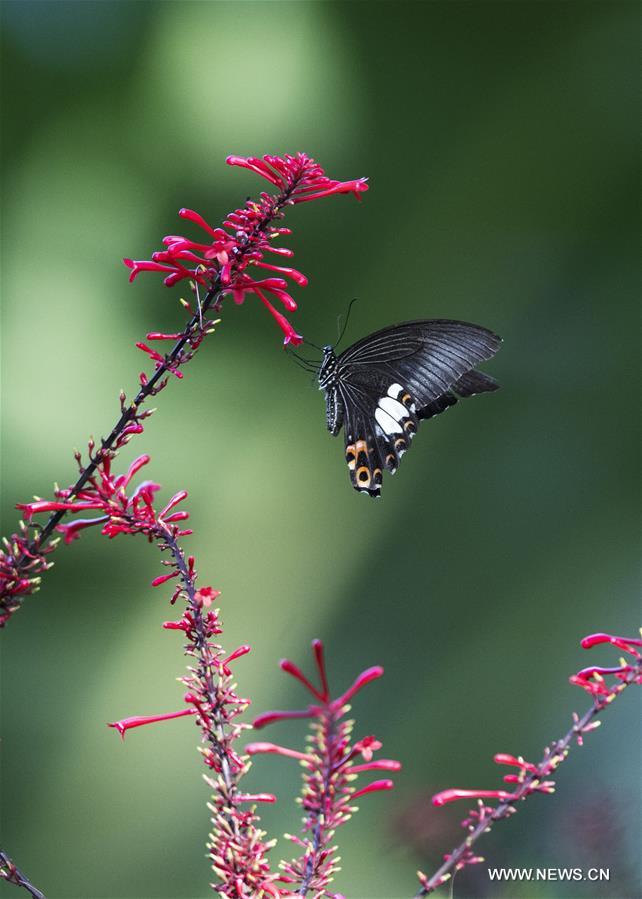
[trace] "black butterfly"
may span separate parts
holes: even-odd
[[[481,326],[451,320],[419,320],[388,327],[361,339],[337,356],[332,346],[323,346],[323,358],[318,373],[319,386],[325,393],[328,430],[336,436],[343,426],[345,439],[345,454],[353,487],[373,497],[380,495],[384,469],[394,474],[418,427],[419,422],[442,412],[461,398],[498,389],[499,385],[492,377],[474,370],[477,364],[492,357],[500,347],[501,338]]]

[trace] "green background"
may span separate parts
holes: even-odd
[[[383,664],[387,675],[354,701],[358,734],[377,733],[386,755],[404,762],[394,793],[363,798],[359,815],[339,834],[343,867],[335,888],[353,898],[412,896],[417,866],[430,872],[460,837],[464,805],[433,811],[428,797],[446,786],[497,788],[496,751],[536,758],[589,700],[566,679],[583,664],[613,662],[617,653],[579,649],[580,637],[595,630],[636,634],[639,621],[637,547],[638,4],[610,2],[421,3],[3,2],[2,496],[5,533],[14,529],[14,504],[73,480],[72,448],[112,427],[120,387],[131,392],[145,360],[133,344],[148,331],[181,327],[180,288],[166,289],[150,274],[129,285],[121,257],[148,258],[166,233],[198,233],[175,214],[190,206],[214,223],[265,185],[254,174],[225,166],[225,155],[307,151],[336,179],[371,178],[362,204],[344,196],[300,206],[288,213],[296,265],[310,276],[310,287],[297,290],[296,327],[317,344],[335,340],[337,315],[357,296],[347,341],[398,320],[434,316],[476,321],[503,334],[505,347],[487,367],[503,384],[501,392],[469,401],[426,425],[378,504],[350,490],[341,444],[326,433],[322,396],[280,349],[280,334],[257,300],[225,305],[222,324],[185,372],[159,399],[159,412],[119,462],[148,451],[165,496],[186,487],[203,583],[221,588],[226,647],[250,642],[254,651],[235,668],[254,711],[302,705],[303,691],[277,669],[280,656],[311,668],[310,639],[323,637],[336,690],[370,664]],[[170,614],[163,591],[147,586],[159,570],[157,554],[142,540],[107,540],[92,532],[57,554],[55,568],[2,635],[2,844],[50,899],[181,899],[208,895],[206,792],[192,725],[178,721],[133,732],[124,744],[104,724],[123,716],[180,707],[181,640],[159,626]],[[640,699],[631,689],[560,771],[555,797],[535,797],[479,844],[490,866],[610,867],[610,884],[494,886],[483,865],[456,878],[455,897],[631,897],[639,894]],[[287,760],[268,756],[255,762],[250,783],[280,796],[263,820],[272,836],[297,828],[299,768]],[[269,737],[300,746],[304,730],[281,724]]]

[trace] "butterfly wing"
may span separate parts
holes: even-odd
[[[457,402],[458,398],[497,389],[499,385],[489,376],[473,370],[477,364],[492,357],[499,349],[501,338],[481,326],[451,320],[422,320],[389,327],[364,338],[347,349],[338,357],[336,389],[342,407],[347,462],[354,488],[373,496],[379,496],[384,469],[395,472],[421,421],[438,414]]]
[[[337,387],[344,410],[344,430],[346,459],[353,487],[374,497],[380,496],[384,469],[396,472],[400,459],[408,448],[410,441],[418,426],[416,411],[410,407],[409,397],[400,384],[393,384],[395,390],[399,389],[400,399],[406,397],[407,406],[391,395],[380,396],[384,388],[378,377],[372,385],[365,384],[363,375],[358,383],[345,381]]]

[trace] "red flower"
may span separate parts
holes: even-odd
[[[41,577],[52,565],[46,558],[56,547],[54,542],[42,546],[38,538],[34,541],[30,538],[28,526],[21,521],[19,532],[12,534],[10,539],[3,539],[4,546],[0,548],[0,628],[4,627],[12,615],[19,608],[24,597],[33,593],[39,589]]]
[[[216,599],[221,595],[221,591],[214,589],[210,586],[201,588],[196,592],[195,597],[198,604],[202,607],[209,608]]]
[[[307,277],[295,269],[264,261],[267,253],[288,257],[292,255],[292,250],[272,245],[275,239],[290,233],[289,229],[276,226],[275,222],[283,216],[283,207],[336,194],[351,193],[357,197],[369,187],[365,179],[340,182],[329,178],[315,161],[303,153],[281,157],[267,155],[262,158],[229,156],[227,164],[243,167],[257,173],[277,189],[276,195],[262,192],[258,200],[248,200],[245,206],[229,214],[221,227],[211,227],[200,214],[188,209],[181,209],[178,214],[207,232],[206,242],[199,242],[180,236],[171,235],[162,239],[166,249],[154,253],[151,260],[124,260],[125,265],[131,269],[130,282],[142,271],[162,272],[167,287],[185,279],[203,287],[219,303],[227,294],[238,304],[243,303],[247,294],[256,294],[274,318],[284,334],[284,343],[298,344],[302,340],[285,316],[277,310],[266,294],[279,301],[287,311],[296,311],[297,305],[289,291],[287,278],[299,286],[307,286]],[[252,266],[274,272],[283,277],[271,276],[259,281],[246,271]],[[161,361],[163,357],[142,343],[138,346],[157,361]]]
[[[186,716],[196,714],[197,709],[183,709],[172,713],[168,713],[151,716],[135,716],[123,719],[119,721],[107,724],[108,726],[116,729],[124,740],[126,730],[138,727]]]

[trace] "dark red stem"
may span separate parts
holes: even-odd
[[[0,850],[0,879],[4,879],[8,882],[23,888],[35,899],[46,899],[43,893],[35,887],[21,871],[17,867],[6,854],[4,851]]]
[[[208,739],[221,764],[221,773],[229,794],[232,798],[237,788],[236,781],[232,774],[223,742],[224,723],[208,655],[207,639],[201,605],[196,598],[196,590],[193,578],[190,574],[183,551],[177,540],[159,529],[159,538],[169,549],[173,557],[186,593],[196,633],[195,648],[197,652],[199,681],[204,685],[211,716],[215,726],[207,728]],[[235,819],[230,819],[230,823],[234,828],[236,824]]]
[[[306,896],[311,888],[311,882],[315,875],[319,861],[319,854],[322,847],[323,832],[326,822],[326,813],[330,800],[330,783],[333,770],[333,749],[334,731],[336,722],[332,708],[329,704],[324,715],[325,743],[326,751],[324,760],[322,805],[315,815],[315,822],[313,826],[313,850],[306,862],[303,879],[296,895]]]

